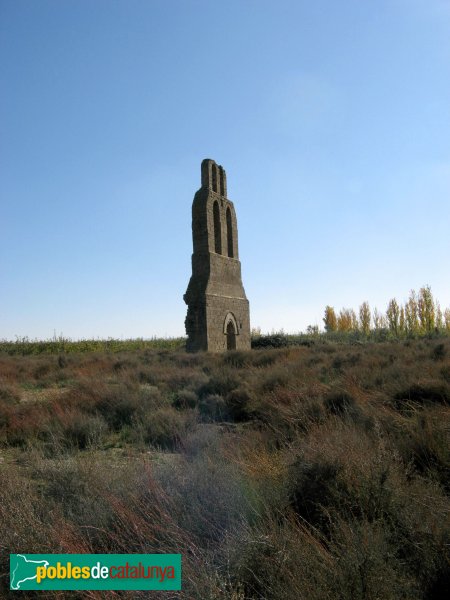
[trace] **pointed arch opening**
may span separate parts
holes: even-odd
[[[236,350],[236,336],[239,334],[236,320],[233,314],[230,311],[225,317],[223,333],[228,337],[226,342],[227,346],[227,350]]]
[[[232,222],[231,211],[229,207],[227,207],[226,214],[227,236],[227,245],[228,257],[234,258],[233,241],[233,235]]]
[[[214,247],[216,253],[221,254],[222,252],[221,229],[221,224],[220,211],[219,206],[217,201],[215,201],[213,207],[214,231]]]

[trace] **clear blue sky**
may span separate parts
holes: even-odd
[[[191,273],[191,203],[200,182],[200,161],[211,156],[227,170],[229,195],[237,210],[243,279],[250,302],[252,327],[297,331],[321,322],[325,304],[357,308],[364,300],[384,311],[391,296],[403,301],[411,289],[428,283],[443,305],[450,306],[450,0],[226,0],[0,0],[0,338],[23,336],[46,338],[61,333],[72,338],[183,335],[186,307],[182,299]]]

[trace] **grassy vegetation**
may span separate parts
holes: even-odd
[[[17,352],[3,345],[0,360],[0,596],[8,599],[9,552],[114,553],[181,552],[183,556],[183,593],[162,593],[160,598],[227,599],[382,600],[447,598],[449,583],[450,504],[450,338],[354,343],[328,337],[306,337],[296,343],[221,355],[187,355],[183,350],[158,346],[87,347],[88,353],[70,346]],[[69,597],[109,598],[142,596],[108,592]],[[65,597],[63,593],[39,593],[36,597]],[[35,598],[32,593],[21,592],[23,598]]]
[[[92,339],[72,340],[61,335],[47,340],[31,340],[26,337],[17,337],[15,341],[7,340],[0,340],[0,354],[17,355],[23,356],[45,354],[67,354],[93,352],[111,352],[115,353],[123,351],[133,351],[155,349],[182,349],[185,345],[185,338],[157,338],[145,339],[141,338],[127,339],[118,339],[110,338],[105,340],[99,339]]]
[[[45,340],[31,340],[26,337],[18,337],[14,340],[0,339],[0,355],[21,356],[46,355],[48,354],[59,355],[94,352],[99,353],[114,353],[150,350],[184,350],[186,346],[186,337],[170,338],[98,339],[90,339],[72,340],[61,335]],[[253,349],[270,348],[280,348],[290,346],[310,346],[314,344],[349,344],[373,342],[400,341],[425,338],[430,339],[438,339],[448,337],[450,333],[445,329],[437,329],[431,333],[426,331],[412,333],[402,332],[396,333],[386,327],[371,330],[365,333],[362,329],[356,329],[344,331],[319,331],[317,327],[308,327],[310,331],[288,334],[283,331],[261,334],[260,330],[252,331],[251,345]]]

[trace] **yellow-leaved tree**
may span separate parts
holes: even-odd
[[[323,319],[326,333],[333,332],[337,330],[337,319],[335,311],[333,307],[327,305],[325,308],[325,314]]]
[[[346,332],[354,330],[357,330],[358,326],[358,322],[355,311],[352,309],[343,308],[341,309],[337,318],[337,330],[341,332]]]

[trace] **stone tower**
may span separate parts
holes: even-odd
[[[249,350],[250,346],[249,302],[246,297],[241,277],[241,266],[238,253],[238,236],[236,215],[233,204],[227,197],[226,171],[210,159],[204,159],[201,165],[201,187],[195,194],[192,209],[193,252],[192,259],[192,274],[184,299],[188,307],[185,324],[188,337],[187,350],[191,352],[202,351],[221,352],[234,349]]]

